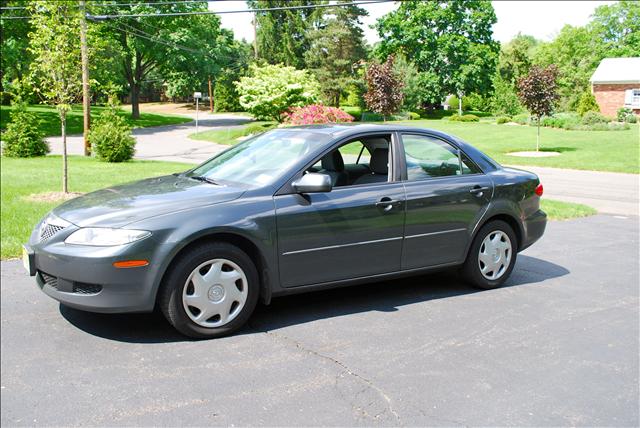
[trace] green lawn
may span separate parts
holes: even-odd
[[[19,257],[22,243],[26,242],[32,229],[45,213],[61,202],[36,202],[25,200],[28,195],[61,190],[61,159],[58,155],[38,158],[26,159],[0,158],[1,182],[0,238],[1,242],[0,258]],[[108,186],[154,176],[164,175],[189,169],[194,165],[176,163],[149,161],[133,161],[120,164],[101,162],[91,158],[70,156],[69,161],[69,184],[71,192],[87,192]]]
[[[185,123],[192,120],[183,116],[146,113],[141,113],[139,119],[135,120],[131,119],[131,114],[129,110],[122,109],[122,116],[135,128]],[[46,136],[57,136],[61,135],[60,121],[55,107],[44,105],[29,106],[28,110],[37,114],[41,121],[41,128],[45,133]],[[72,110],[68,113],[67,120],[67,134],[79,134],[83,132],[83,113],[81,105],[74,105]],[[13,107],[11,106],[0,106],[0,128],[5,129],[10,120],[10,113]],[[106,107],[91,106],[92,118],[95,119]]]
[[[640,126],[634,123],[629,130],[619,131],[570,131],[552,128],[541,128],[541,151],[560,151],[560,156],[544,158],[526,158],[510,156],[506,153],[518,151],[534,151],[536,142],[536,128],[529,126],[496,125],[493,120],[484,120],[472,123],[451,122],[446,120],[420,120],[387,122],[438,130],[457,136],[482,150],[502,164],[543,166],[561,168],[632,173],[638,174],[640,170]],[[191,134],[190,138],[214,142],[220,144],[237,144],[237,138],[248,134],[254,124],[266,124],[270,122],[255,122],[244,126],[201,133],[197,135]]]
[[[197,140],[207,141],[225,145],[233,145],[239,142],[238,138],[246,136],[258,132],[262,132],[271,128],[277,125],[277,122],[263,121],[256,121],[243,126],[233,127],[225,129],[202,132],[195,134],[190,134],[189,138]]]
[[[553,220],[564,220],[573,218],[584,217],[596,214],[598,212],[593,208],[586,205],[546,199],[543,197],[541,200],[541,209],[546,212],[549,218]]]

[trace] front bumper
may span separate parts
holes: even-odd
[[[135,312],[148,312],[154,310],[155,296],[161,274],[161,266],[155,260],[164,260],[157,254],[164,247],[151,237],[131,244],[113,247],[94,247],[64,244],[64,239],[74,231],[76,227],[71,227],[47,241],[35,244],[33,237],[28,246],[33,252],[33,270],[37,284],[44,293],[65,305],[85,311],[108,313]],[[123,269],[114,267],[113,262],[138,259],[149,260],[149,265],[141,267]]]
[[[546,228],[547,220],[547,216],[545,212],[541,210],[538,210],[524,220],[523,225],[524,233],[523,240],[520,251],[526,249],[542,237]]]

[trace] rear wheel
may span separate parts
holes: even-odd
[[[516,262],[518,243],[513,229],[504,221],[496,220],[488,223],[480,229],[473,242],[462,269],[463,277],[474,286],[484,289],[490,289],[499,287],[508,279]]]
[[[234,246],[226,243],[208,243],[190,249],[179,258],[168,273],[163,283],[159,298],[159,306],[168,321],[180,332],[193,338],[213,338],[230,334],[244,325],[255,308],[258,298],[259,288],[257,271],[254,264],[246,253]]]

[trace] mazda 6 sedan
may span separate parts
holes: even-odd
[[[502,286],[513,270],[517,254],[540,238],[546,227],[546,215],[539,207],[542,187],[537,176],[525,171],[503,167],[475,148],[457,138],[435,131],[411,127],[372,125],[325,125],[276,129],[245,140],[189,171],[112,187],[84,195],[58,206],[36,226],[23,253],[25,266],[43,292],[67,306],[93,312],[151,312],[157,307],[179,332],[195,338],[210,338],[229,334],[246,323],[259,300],[268,305],[272,297],[358,283],[367,283],[446,268],[456,268],[471,285],[486,289]]]

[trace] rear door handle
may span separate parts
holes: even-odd
[[[476,185],[469,191],[470,193],[478,196],[482,196],[483,193],[490,190],[490,187],[484,187]]]

